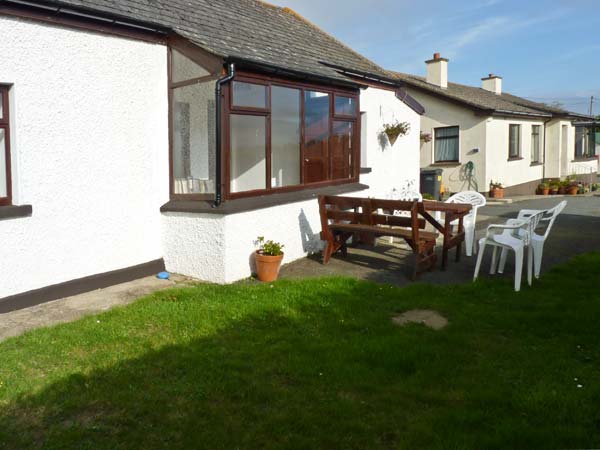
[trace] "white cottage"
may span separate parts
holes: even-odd
[[[503,91],[502,78],[493,74],[483,78],[481,88],[449,82],[448,69],[449,61],[437,54],[426,62],[426,77],[400,73],[395,74],[404,84],[404,89],[426,108],[421,120],[421,129],[425,137],[421,145],[420,165],[424,169],[441,169],[443,185],[452,192],[467,190],[487,191],[491,181],[503,183],[508,195],[533,194],[538,184],[545,178],[558,178],[574,175],[587,182],[597,180],[599,143],[595,142],[594,124],[590,117],[515,96]]]
[[[100,2],[84,0],[42,1],[4,1],[0,5],[0,219],[0,312],[6,311],[167,270],[211,282],[230,283],[251,275],[253,242],[259,234],[286,244],[286,263],[321,249],[316,196],[320,193],[384,196],[410,185],[418,188],[420,115],[424,109],[400,88],[400,83],[388,73],[289,10],[253,0],[240,0],[221,3],[199,0],[183,3],[157,0]],[[407,122],[411,131],[392,146],[380,137],[384,123]]]

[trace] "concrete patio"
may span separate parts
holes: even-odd
[[[557,219],[545,247],[542,273],[557,264],[564,263],[577,254],[596,250],[600,252],[600,197],[592,196],[568,196],[563,198],[539,197],[520,201],[517,199],[512,203],[484,207],[479,210],[476,235],[476,240],[484,235],[487,225],[494,223],[503,223],[509,218],[516,217],[520,209],[549,209],[564,199],[568,201],[566,209]],[[385,238],[378,241],[377,247],[361,246],[349,248],[347,259],[336,254],[328,265],[322,265],[320,255],[315,255],[287,265],[281,269],[281,277],[293,279],[309,277],[336,276],[347,276],[401,286],[411,283],[410,279],[412,254],[406,246],[397,241],[391,246]],[[439,269],[421,274],[419,281],[437,284],[444,284],[470,282],[472,279],[476,258],[462,255],[460,263],[454,262],[454,252],[451,251],[447,270],[443,271]],[[509,257],[504,275],[495,275],[510,278],[514,272],[513,260]],[[488,273],[492,251],[488,251],[482,267],[482,274]]]

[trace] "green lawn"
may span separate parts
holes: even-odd
[[[533,287],[514,294],[511,279],[458,286],[435,286],[418,284],[402,289],[343,278],[280,282],[268,285],[199,286],[158,293],[129,306],[50,329],[43,329],[0,343],[0,449],[283,449],[567,449],[600,447],[600,299],[598,279],[600,254],[589,254],[553,270]],[[414,308],[434,308],[450,320],[448,328],[436,332],[416,324],[399,329],[390,322],[391,315]]]

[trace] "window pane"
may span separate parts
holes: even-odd
[[[347,122],[335,121],[333,128],[333,134],[331,155],[332,179],[352,178],[352,163],[353,137],[354,133],[353,128],[353,123]]]
[[[532,128],[531,154],[531,162],[540,162],[540,125],[533,125]]]
[[[174,186],[173,190],[175,194],[215,193],[214,179],[215,169],[215,103],[214,94],[215,82],[207,82],[174,89],[172,101],[173,139],[173,170]]]
[[[300,113],[300,90],[276,86],[272,86],[271,93],[271,164],[272,168],[271,179],[272,188],[300,184],[300,130],[301,126]]]
[[[509,125],[509,157],[518,157],[520,154],[520,125]]]
[[[231,192],[239,192],[266,188],[266,160],[265,156],[266,128],[266,120],[265,116],[230,115],[231,135],[231,149],[230,172],[231,181],[230,188]]]
[[[7,197],[7,183],[6,160],[7,145],[6,138],[6,133],[4,129],[0,128],[0,198]]]
[[[0,120],[4,119],[4,113],[3,109],[4,101],[3,95],[4,97],[4,93],[1,89],[0,91]]]
[[[337,115],[356,116],[356,106],[355,99],[350,97],[340,96],[335,95],[335,114]]]
[[[585,131],[584,127],[576,127],[575,130],[575,156],[579,156],[577,157],[583,156],[584,152]]]
[[[309,183],[321,181],[327,179],[327,160],[329,136],[330,104],[330,94],[312,91],[305,91],[305,116],[304,177],[305,183]]]
[[[172,49],[171,53],[172,57],[172,67],[171,72],[172,82],[178,82],[198,78],[209,75],[208,71],[176,50]]]
[[[459,161],[459,127],[444,127],[442,128],[436,128],[434,131],[435,136],[434,151],[435,162],[454,161]]]
[[[243,107],[266,108],[267,104],[266,100],[267,98],[267,86],[235,81],[233,83],[233,105]]]

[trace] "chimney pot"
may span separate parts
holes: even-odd
[[[427,72],[426,81],[429,83],[439,87],[443,89],[446,89],[448,85],[448,59],[442,58],[439,52],[435,52],[433,55],[433,59],[426,61],[427,67]]]
[[[433,59],[438,60],[441,58],[440,53],[436,52],[435,54],[434,52]]]

